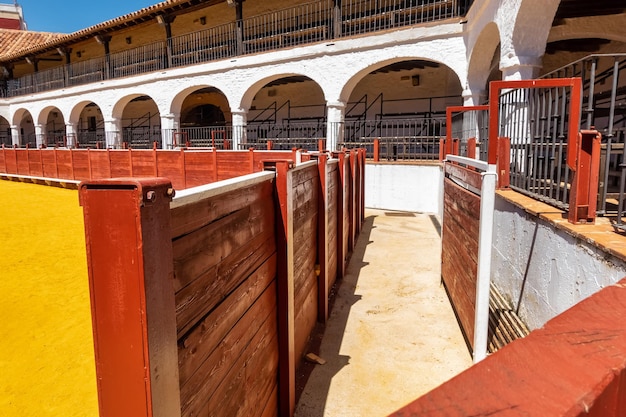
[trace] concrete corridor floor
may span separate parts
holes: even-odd
[[[296,417],[387,416],[472,365],[471,357],[440,279],[440,238],[437,220],[429,215],[366,210],[366,219],[344,278],[340,281],[335,300],[317,354],[328,362],[323,365],[315,365],[297,403]]]

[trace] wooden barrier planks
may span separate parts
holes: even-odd
[[[174,278],[176,305],[182,416],[210,414],[228,416],[243,412],[243,415],[259,415],[267,406],[276,410],[277,402],[272,393],[276,391],[278,372],[278,357],[276,297],[276,256],[272,175],[264,174],[267,179],[253,184],[224,189],[198,201],[174,207],[171,212],[173,230]]]
[[[473,345],[474,335],[477,265],[480,209],[480,197],[455,184],[452,180],[446,178],[444,182],[444,206],[442,236],[442,277],[468,342]]]
[[[338,212],[340,179],[339,176],[339,168],[336,160],[333,162],[329,163],[327,172],[328,180],[327,196],[328,200],[328,212],[327,210],[328,224],[327,242],[328,250],[328,260],[329,264],[328,269],[329,272],[328,283],[330,289],[336,282],[338,275],[338,259],[337,255],[338,241]]]
[[[178,381],[176,394],[180,397],[180,415],[249,415],[253,416],[292,415],[295,408],[295,373],[317,319],[324,321],[318,314],[328,295],[328,288],[343,272],[348,256],[349,234],[354,241],[360,229],[361,198],[357,194],[357,173],[363,171],[362,160],[343,153],[324,165],[310,162],[294,167],[290,161],[276,163],[276,173],[264,172],[181,191],[171,204],[166,230],[171,246],[171,256],[161,262],[171,262],[172,278],[168,280],[174,298],[172,316],[175,323],[174,342],[177,346]],[[180,182],[197,181],[204,175],[212,175],[207,165],[214,168],[222,156],[229,163],[241,158],[245,170],[254,170],[255,152],[177,151],[148,151],[137,160],[133,152],[99,150],[61,153],[65,165],[80,168],[71,171],[92,174],[99,162],[89,157],[93,151],[119,162],[119,171],[129,170],[131,174],[152,155],[157,175],[167,175],[168,170],[184,173],[178,177]],[[325,259],[328,280],[322,293],[315,269]],[[124,180],[110,180],[115,191]],[[264,156],[286,156],[284,152]],[[327,232],[320,233],[321,222]],[[189,164],[189,156],[197,162]],[[100,184],[90,191],[97,192]]]
[[[317,299],[318,285],[316,271],[318,215],[318,198],[319,176],[317,164],[307,164],[306,168],[297,168],[293,170],[293,185],[294,207],[293,219],[294,225],[294,289],[295,321],[295,356],[297,360],[303,357],[304,351],[317,319]]]

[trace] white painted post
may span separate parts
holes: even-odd
[[[345,113],[345,103],[339,101],[337,102],[327,102],[327,138],[326,149],[332,151],[336,151],[339,143],[343,142],[343,133]]]
[[[180,116],[179,114],[170,113],[161,115],[161,124],[162,146],[163,149],[172,149],[174,141],[174,132],[178,129]]]
[[[78,142],[78,137],[77,139],[78,132],[78,128],[77,123],[73,122],[69,122],[65,124],[66,130],[66,145],[68,148],[72,148],[76,146]]]
[[[482,173],[481,199],[479,229],[478,262],[476,291],[473,359],[475,364],[485,358],[487,354],[487,350],[489,315],[490,276],[493,233],[493,225],[495,201],[495,193],[497,178],[496,165],[489,165],[487,171]]]
[[[232,150],[239,150],[241,145],[247,143],[247,111],[240,109],[232,112]]]
[[[34,129],[35,127],[36,146],[38,149],[42,147],[43,144],[44,146],[45,140],[45,134],[46,134],[45,130],[45,126],[40,124],[35,124]]]
[[[21,141],[21,135],[20,126],[15,125],[11,125],[11,129],[12,143],[14,145],[19,146]]]

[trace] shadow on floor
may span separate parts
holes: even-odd
[[[361,269],[369,264],[363,260],[367,246],[371,243],[370,238],[374,220],[378,216],[369,216],[365,219],[346,269],[345,276],[337,281],[332,289],[329,308],[334,322],[332,329],[323,324],[318,323],[314,331],[306,351],[319,354],[322,338],[324,337],[326,349],[324,358],[327,362],[324,366],[324,378],[317,379],[316,383],[317,387],[316,393],[320,394],[320,398],[327,398],[332,378],[348,364],[351,357],[339,354],[351,308],[355,304],[361,300],[361,296],[355,293]],[[298,371],[296,383],[297,387],[296,400],[298,402],[306,384],[316,364],[304,361]],[[306,417],[323,417],[325,408],[321,405],[314,415],[308,409]],[[341,301],[336,303],[338,292],[341,292]]]

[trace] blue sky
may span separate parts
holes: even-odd
[[[70,33],[143,8],[160,2],[160,0],[111,0],[65,0],[61,1],[43,0],[17,0],[23,9],[24,17],[28,26],[29,30],[48,32]],[[12,3],[12,0],[0,0],[0,3]]]

